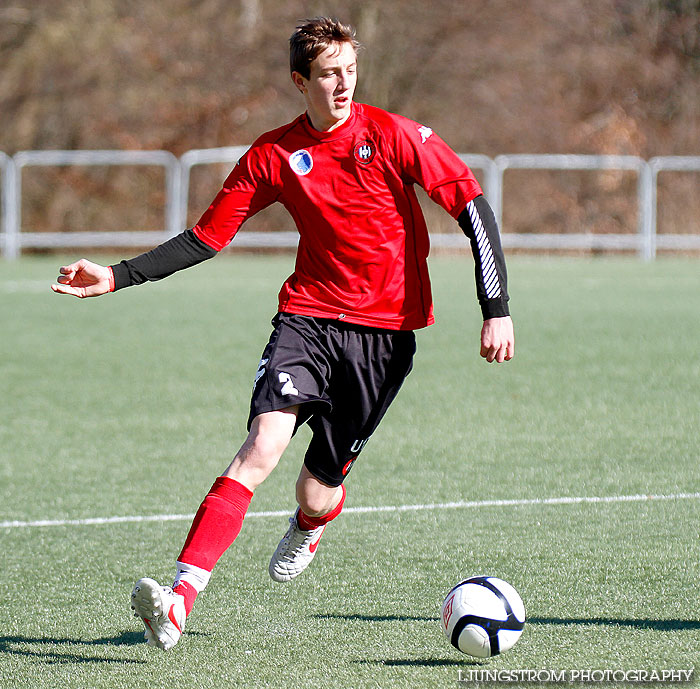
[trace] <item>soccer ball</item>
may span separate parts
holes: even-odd
[[[485,658],[496,655],[511,648],[521,636],[525,621],[525,609],[521,598],[515,589],[505,581],[494,577],[478,576],[463,581],[450,590],[443,603],[441,611],[441,623],[443,631],[452,645],[465,654],[476,657]]]

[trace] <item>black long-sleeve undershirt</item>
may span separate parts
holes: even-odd
[[[114,276],[115,290],[134,285],[138,285],[148,281],[156,281],[164,278],[178,271],[198,264],[216,255],[217,251],[200,240],[191,229],[185,231],[151,250],[136,257],[111,266]]]
[[[501,244],[499,231],[493,211],[483,195],[479,195],[467,204],[467,208],[458,216],[458,222],[465,235],[469,238],[475,263],[475,274],[477,298],[479,302],[484,320],[510,315],[508,306],[507,275],[505,260]]]

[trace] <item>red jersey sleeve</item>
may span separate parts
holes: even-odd
[[[430,128],[403,117],[395,115],[393,128],[395,153],[400,165],[400,171],[405,182],[418,184],[423,188],[431,199],[442,207],[456,219],[465,208],[468,202],[483,193],[481,188],[470,169],[444,141]]]
[[[269,170],[269,146],[259,139],[242,157],[227,178],[218,194],[193,229],[195,234],[199,239],[218,251],[228,245],[246,220],[274,202],[278,196],[278,192],[271,184]]]

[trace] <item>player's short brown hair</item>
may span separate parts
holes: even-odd
[[[350,43],[356,52],[361,46],[355,38],[355,30],[352,26],[345,24],[334,18],[326,17],[318,17],[300,21],[289,40],[290,48],[290,71],[299,73],[304,77],[308,79],[310,75],[310,63],[333,43]]]

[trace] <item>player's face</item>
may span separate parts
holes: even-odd
[[[309,80],[297,72],[292,73],[293,80],[305,97],[308,115],[314,128],[320,131],[330,131],[344,122],[350,115],[352,101],[357,80],[355,50],[350,43],[346,42],[332,45],[323,52],[311,63]]]

